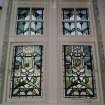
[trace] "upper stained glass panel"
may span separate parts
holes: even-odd
[[[64,8],[63,11],[63,34],[67,36],[77,36],[75,35],[80,36],[89,35],[90,31],[89,26],[90,25],[89,22],[89,16],[88,9],[86,8],[75,8],[77,9],[69,8]]]
[[[41,80],[42,64],[42,47],[41,45],[37,45],[33,46],[34,45],[30,46],[15,46],[14,48],[14,52],[13,50],[14,54],[13,66],[12,77],[11,86],[12,94],[11,92],[12,97],[21,96],[41,96]]]
[[[34,35],[42,35],[43,33],[43,8],[18,8],[17,11],[17,17],[16,30],[16,34],[19,35],[29,35],[27,36]]]
[[[66,45],[63,47],[64,53],[64,96],[67,97],[84,97],[82,96],[89,97],[94,97],[96,95],[95,90],[95,85],[93,69],[93,62],[92,47],[87,45]]]

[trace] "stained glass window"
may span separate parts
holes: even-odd
[[[16,30],[16,34],[19,35],[42,35],[43,33],[43,10],[45,9],[41,8],[18,8],[17,10],[17,14],[16,21],[17,19]]]
[[[12,79],[11,83],[12,97],[19,96],[41,96],[41,81],[42,65],[42,50],[43,46],[39,45],[33,45],[29,46],[25,45],[27,46],[15,46],[13,50],[14,57],[13,58],[13,64]]]
[[[96,95],[95,90],[95,83],[94,78],[95,80],[93,69],[93,59],[92,50],[92,46],[88,45],[65,45],[63,46],[64,56],[64,96],[67,97],[84,97],[82,96],[90,97],[94,97]]]
[[[88,9],[86,8],[74,8],[76,9],[70,8],[63,8],[63,34],[65,35],[69,35],[73,36],[77,35],[80,36],[85,35],[89,35],[90,30],[89,29],[89,16]]]

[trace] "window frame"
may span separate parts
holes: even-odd
[[[62,20],[63,35],[66,36],[75,36],[73,37],[78,36],[85,36],[90,34],[90,23],[89,14],[88,14],[89,12],[88,8],[81,7],[83,8],[62,8],[63,19]],[[77,23],[81,23],[79,22],[86,22],[87,23],[89,28],[88,31],[89,34],[81,34],[83,35],[77,34],[78,33],[77,30]],[[88,17],[88,19],[84,20],[77,20],[77,16],[76,12],[77,14],[77,9],[85,9],[87,13],[86,15],[88,15]],[[75,30],[74,33],[76,33],[72,35],[69,31],[68,33],[70,34],[66,34],[65,32],[65,28],[64,30],[65,26],[64,24],[66,23],[73,23],[74,25]],[[72,20],[70,20],[66,19],[68,20],[64,19],[64,11],[67,10],[68,11],[73,10],[74,14],[72,15],[74,15],[74,19]]]
[[[55,4],[53,4],[54,7],[53,8],[52,7],[50,8],[50,6],[52,6],[52,2],[50,1],[49,9],[53,9],[51,14],[51,10],[48,11],[47,9],[46,3],[43,3],[40,1],[40,3],[37,2],[33,4],[33,2],[26,2],[26,1],[21,2],[21,1],[15,2],[13,1],[12,13],[11,13],[11,23],[10,23],[10,30],[9,30],[9,42],[8,42],[8,52],[7,52],[7,60],[6,61],[5,83],[4,84],[4,96],[3,96],[4,103],[18,103],[19,104],[26,104],[28,102],[33,104],[35,102],[35,104],[44,104],[45,102],[46,104],[52,104],[53,102],[54,104],[58,104],[58,103],[62,105],[63,104],[73,104],[74,105],[76,103],[81,105],[81,103],[86,104],[88,103],[92,104],[93,103],[101,103],[104,101],[101,99],[102,98],[102,91],[101,89],[102,87],[100,82],[102,81],[100,80],[101,76],[100,76],[99,54],[98,54],[98,49],[97,46],[99,45],[97,44],[97,36],[96,36],[95,22],[94,22],[94,18],[92,17],[93,15],[92,13],[94,13],[92,9],[92,4],[90,3],[89,5],[88,3],[74,3],[74,2],[61,3],[61,4],[58,4],[58,7],[56,7],[56,3],[58,2],[54,1],[55,2]],[[7,81],[8,73],[10,72],[9,65],[11,62],[9,62],[10,57],[12,56],[11,51],[13,49],[11,48],[13,45],[20,45],[20,44],[27,45],[30,44],[30,45],[38,44],[44,44],[45,47],[44,49],[46,50],[45,52],[44,60],[45,60],[44,67],[45,67],[45,77],[46,80],[44,88],[45,89],[45,97],[42,98],[38,98],[37,97],[32,99],[32,98],[29,98],[26,100],[26,98],[22,98],[21,100],[16,98],[15,99],[11,99],[9,97],[8,91],[6,86],[8,86],[8,84],[6,84],[8,81]],[[88,98],[82,98],[81,100],[80,98],[74,98],[69,99],[69,98],[66,99],[62,96],[63,88],[62,89],[63,85],[62,86],[63,78],[63,63],[62,63],[62,45],[67,44],[79,44],[82,43],[82,44],[90,44],[91,43],[94,46],[94,52],[97,59],[97,69],[95,70],[95,72],[98,78],[96,78],[98,82],[99,85],[97,88],[99,95],[97,99],[88,99]],[[16,8],[21,7],[27,7],[28,5],[30,5],[30,7],[34,7],[35,5],[39,7],[41,4],[43,8],[45,6],[45,9],[44,10],[46,9],[45,13],[46,12],[45,26],[46,26],[45,31],[46,34],[41,36],[31,37],[29,36],[28,38],[26,35],[25,37],[22,36],[22,37],[19,36],[19,37],[17,37],[14,30],[15,19],[16,19],[15,13],[16,14]],[[62,11],[60,11],[63,6],[63,8],[71,6],[74,7],[80,7],[82,6],[89,7],[89,10],[92,11],[91,13],[92,20],[91,21],[93,22],[91,23],[92,24],[91,27],[93,29],[91,34],[93,35],[89,36],[89,38],[87,38],[86,36],[84,37],[83,36],[81,37],[80,36],[75,38],[74,37],[69,37],[67,36],[65,37],[61,34],[62,28],[60,28],[62,25],[59,24],[62,24],[62,21],[60,21],[61,20],[62,13],[61,13]],[[55,51],[54,54],[57,54],[54,58],[49,56],[48,56],[50,52],[50,55],[53,55],[53,53],[50,47],[52,42],[54,43],[53,45],[52,48],[56,48],[57,47],[58,49],[55,49]],[[54,68],[55,69],[53,72],[51,70],[54,70],[52,69],[49,71],[49,76],[47,75],[47,71],[49,70],[49,68],[53,67],[51,64],[56,64],[56,66]],[[48,15],[54,14],[54,16],[51,17],[51,16]],[[49,34],[52,34],[48,36],[48,31],[49,31]],[[54,91],[52,92],[52,88],[54,88]],[[50,38],[47,39],[47,36],[49,37],[50,36]],[[51,60],[50,58],[53,58],[52,61]],[[52,78],[53,76],[55,76],[55,78]],[[52,19],[52,22],[49,21]],[[51,83],[51,79],[53,82]],[[48,103],[46,103],[46,101],[48,101]],[[51,30],[52,27],[54,28]],[[54,36],[51,36],[52,35],[54,34]],[[46,58],[48,57],[48,59],[45,59]],[[50,17],[50,19],[47,18]],[[57,20],[54,20],[54,19],[57,19]],[[47,29],[49,29],[47,32]],[[57,45],[57,46],[54,46],[54,45]],[[45,63],[48,62],[48,64]],[[49,42],[47,43],[48,40]],[[56,8],[56,10],[54,10]],[[59,16],[57,14],[59,14]],[[47,23],[47,21],[49,22]],[[55,22],[54,24],[53,22]],[[54,39],[56,40],[54,41]],[[48,46],[48,48],[46,46]],[[49,51],[47,51],[48,49]],[[99,75],[97,75],[99,73]],[[50,79],[49,81],[48,79]],[[54,84],[55,86],[53,86]],[[49,99],[47,100],[47,98]],[[47,45],[50,44],[50,45]],[[55,82],[55,83],[52,83]],[[55,60],[55,62],[54,61]]]
[[[37,2],[24,2],[26,3],[22,2],[18,2],[14,1],[13,4],[11,18],[10,33],[9,32],[10,38],[18,38],[16,39],[21,38],[19,39],[23,38],[27,39],[25,38],[30,38],[31,36],[31,39],[35,39],[35,37],[40,38],[44,38],[48,36],[47,33],[47,26],[48,28],[47,23],[48,18],[46,14],[48,10],[47,9],[47,3],[41,2],[43,3]],[[17,18],[16,20],[17,12],[18,7],[19,8],[43,8],[44,9],[43,12],[43,34],[37,35],[24,35],[18,34],[20,35],[16,34],[16,30]]]
[[[101,102],[103,100],[99,97],[102,97],[102,93],[101,88],[102,88],[100,84],[101,79],[100,72],[101,72],[100,68],[99,57],[98,52],[99,52],[97,39],[96,28],[94,18],[95,20],[94,14],[92,2],[88,3],[90,2],[81,2],[83,3],[77,2],[62,2],[64,3],[59,3],[59,6],[58,13],[60,13],[60,16],[58,18],[59,24],[58,28],[59,32],[58,31],[59,35],[58,33],[59,48],[58,46],[59,50],[58,55],[60,63],[58,63],[59,67],[58,65],[58,74],[61,76],[58,76],[58,83],[60,83],[60,85],[58,85],[58,102],[61,103],[72,103],[72,104],[76,103],[80,104],[81,103],[89,103],[93,104],[97,102]],[[64,78],[64,66],[62,47],[65,45],[88,45],[92,46],[93,60],[93,62],[94,66],[93,64],[94,71],[93,69],[95,76],[96,93],[96,97],[91,98],[87,97],[79,98],[78,96],[77,98],[73,97],[68,98],[67,96],[65,99],[64,94],[64,82],[63,84]],[[62,13],[62,8],[70,8],[68,7],[73,8],[88,8],[89,12],[90,29],[90,34],[85,36],[69,36],[63,35],[62,21],[63,17]]]
[[[48,35],[48,34],[46,30],[47,28],[47,16],[45,15],[47,11],[47,3],[43,2],[42,3],[38,2],[25,2],[25,4],[23,0],[23,2],[17,1],[13,1],[11,16],[9,35],[8,44],[8,49],[7,53],[8,51],[6,62],[5,76],[4,87],[3,100],[4,100],[8,103],[14,103],[12,102],[16,103],[21,102],[21,103],[34,102],[46,103],[47,102],[47,98],[48,80],[46,79],[47,77],[47,70],[48,70],[46,66],[46,64],[47,60],[45,59],[47,55],[48,51],[47,53],[47,41],[46,43]],[[10,94],[10,84],[11,80],[10,82],[11,75],[13,56],[13,50],[14,46],[23,46],[25,45],[39,45],[43,46],[43,50],[42,59],[43,59],[42,64],[42,72],[41,76],[42,74],[41,86],[42,96],[29,96],[23,97],[25,96],[18,98],[20,97],[12,97],[11,99]],[[18,7],[22,7],[22,8],[26,7],[33,8],[40,8],[38,7],[44,8],[43,20],[44,20],[43,26],[45,27],[43,31],[44,33],[43,35],[33,36],[22,36],[16,35],[15,29],[16,19],[17,9]]]
[[[89,43],[77,42],[76,43],[74,42],[70,43],[69,41],[65,42],[60,43],[60,49],[59,47],[60,51],[59,53],[60,55],[60,62],[59,66],[60,74],[61,76],[59,80],[60,84],[60,86],[58,86],[59,90],[59,97],[60,97],[59,101],[63,103],[85,103],[83,102],[88,103],[94,103],[100,100],[99,97],[100,99],[100,91],[98,87],[99,87],[99,79],[98,81],[99,77],[97,73],[98,73],[97,67],[98,68],[99,68],[98,65],[97,58],[96,60],[97,56],[96,49],[94,43],[91,43],[87,42]],[[65,97],[64,94],[64,60],[62,48],[63,49],[62,47],[65,45],[88,45],[92,47],[91,51],[92,49],[93,59],[93,69],[95,77],[96,92],[96,97],[80,97],[82,96],[78,97],[71,97],[73,96],[69,97]]]
[[[59,6],[59,11],[58,9],[59,12],[58,13],[60,14],[59,19],[59,21],[62,21],[60,22],[59,23],[60,28],[59,26],[59,33],[60,31],[59,37],[64,37],[64,38],[68,37],[72,38],[75,37],[79,39],[81,37],[85,38],[83,39],[87,38],[91,38],[91,40],[94,36],[94,32],[93,23],[92,16],[93,18],[92,12],[90,6],[90,5],[91,4],[87,3],[82,2],[84,3],[76,2],[72,3],[74,2],[69,2],[67,3],[60,3]],[[63,18],[63,14],[62,9],[65,8],[63,9],[69,8],[67,9],[71,8],[75,9],[76,8],[87,8],[89,12],[89,21],[88,19],[89,23],[89,32],[90,30],[89,35],[80,35],[82,36],[74,35],[75,36],[69,35],[64,35],[63,33],[63,29],[62,31],[63,27],[62,23],[64,21]]]
[[[32,36],[36,36],[41,35],[39,36],[43,35],[43,30],[44,32],[43,27],[43,23],[44,23],[43,18],[44,14],[43,16],[44,10],[44,8],[33,8],[29,7],[31,8],[27,7],[25,8],[29,9],[29,16],[28,14],[29,18],[28,20],[22,19],[17,19],[19,11],[18,13],[18,9],[21,8],[23,7],[18,7],[20,8],[17,8],[17,12],[16,21],[15,29],[16,33],[16,37],[17,35],[22,36],[28,36],[26,35]],[[30,33],[25,35],[24,33],[20,34],[18,34],[18,28],[17,30],[18,25],[16,25],[20,22],[28,22],[29,23],[29,27],[27,28],[29,28],[28,33]],[[38,34],[37,33],[33,34],[35,35],[31,34],[31,29],[30,31],[31,27],[31,23],[33,22],[38,23],[38,22],[42,23],[42,27],[41,34],[36,35]],[[32,20],[32,16],[30,15],[32,15],[32,11],[33,9],[37,10],[39,10],[37,9],[42,10],[42,20]]]

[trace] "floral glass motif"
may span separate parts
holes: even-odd
[[[17,18],[16,33],[18,35],[39,35],[43,34],[43,8],[18,8],[17,11]]]
[[[90,97],[94,97],[96,95],[95,90],[95,85],[93,69],[93,62],[92,51],[92,47],[88,45],[64,45],[63,49],[64,51],[64,82],[65,80],[64,85],[64,96],[67,97],[84,97],[82,96]]]
[[[75,8],[77,9],[69,8],[64,8],[63,11],[63,34],[65,35],[69,35],[73,36],[78,35],[78,36],[85,35],[89,35],[89,16],[88,9],[86,8]]]
[[[13,64],[12,79],[11,83],[12,97],[19,96],[41,96],[41,80],[42,64],[42,48],[44,48],[40,45],[33,45],[29,46],[25,45],[27,46],[15,46],[13,50],[14,54]]]

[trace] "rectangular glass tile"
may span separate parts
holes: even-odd
[[[43,34],[43,22],[31,22],[31,26],[30,31],[31,31],[31,35],[39,35]]]
[[[75,13],[73,8],[68,8],[70,9],[63,9],[63,20],[68,21],[74,21],[75,20],[74,17]]]
[[[30,18],[30,8],[18,8],[17,11],[17,20],[29,20]]]
[[[16,31],[17,35],[29,35],[30,34],[29,31],[29,26],[30,28],[29,24],[30,26],[29,22],[22,21],[18,21],[17,24],[16,28],[17,32]]]
[[[12,88],[11,86],[12,92],[12,97],[21,96],[41,96],[41,80],[42,64],[42,48],[44,48],[40,45],[33,45],[29,46],[25,45],[27,46],[15,46],[13,50],[14,53],[13,62],[12,79],[11,83],[12,85],[11,84]]]
[[[90,31],[89,33],[89,22],[85,22],[81,21],[82,22],[78,22],[76,23],[77,33],[78,37],[80,35],[89,35]]]
[[[63,22],[63,34],[67,36],[69,36],[69,35],[73,36],[77,33],[75,33],[76,31],[75,27],[75,23],[73,22]]]
[[[89,17],[88,9],[86,8],[80,8],[76,9],[76,20],[79,21],[87,21]]]
[[[93,69],[93,62],[92,47],[89,45],[64,45],[63,49],[64,53],[64,96],[67,97],[94,97],[96,96],[95,91],[95,85]]]
[[[43,9],[33,8],[32,9],[32,20],[35,21],[39,21],[43,20]]]

